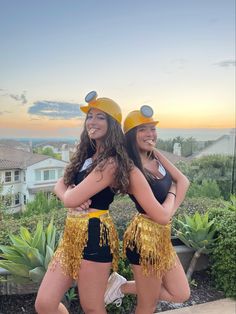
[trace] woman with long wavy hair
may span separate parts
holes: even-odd
[[[69,210],[67,216],[63,236],[39,289],[35,305],[36,311],[40,314],[68,314],[67,308],[60,302],[64,294],[71,286],[74,279],[77,281],[80,303],[85,313],[96,313],[101,314],[106,313],[104,302],[104,295],[111,267],[116,271],[119,254],[119,245],[117,232],[109,213],[109,206],[112,202],[116,193],[125,193],[129,184],[129,175],[132,165],[125,150],[124,137],[121,127],[121,109],[111,98],[97,98],[96,92],[91,92],[85,97],[88,104],[80,109],[87,114],[80,142],[72,159],[65,171],[64,177],[59,180],[55,187],[55,193]],[[87,202],[90,208],[78,212],[75,207]]]

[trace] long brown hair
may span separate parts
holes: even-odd
[[[117,166],[116,173],[114,177],[114,187],[115,191],[119,191],[121,193],[126,193],[128,188],[129,182],[129,173],[132,167],[132,162],[129,158],[126,150],[125,143],[125,138],[120,125],[117,121],[107,114],[105,113],[108,124],[108,128],[107,133],[104,140],[102,144],[102,149],[99,153],[96,159],[93,163],[88,169],[89,174],[99,163],[99,170],[102,171],[105,165],[107,160],[112,156],[115,161]],[[65,171],[64,178],[64,183],[68,186],[72,184],[76,181],[76,177],[78,173],[83,165],[86,159],[92,157],[96,151],[96,142],[90,139],[84,124],[84,128],[80,138],[80,143],[76,146],[76,151],[73,155],[70,163],[67,167]],[[87,116],[85,121],[86,123]]]

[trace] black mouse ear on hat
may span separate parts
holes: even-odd
[[[145,117],[150,118],[153,116],[153,110],[150,106],[146,105],[142,105],[144,106],[141,106],[140,110],[141,114]]]
[[[92,101],[96,100],[97,96],[97,92],[96,91],[92,91],[90,92],[86,95],[85,100],[88,104],[89,103]]]

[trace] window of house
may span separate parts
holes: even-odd
[[[58,179],[56,177],[56,170],[54,169],[50,169],[52,170],[37,170],[35,171],[35,175],[36,181],[50,181]]]
[[[5,182],[11,182],[12,180],[12,175],[11,171],[6,171],[5,174]]]
[[[15,205],[21,204],[20,203],[20,196],[18,192],[16,195],[15,193],[15,200],[14,201]]]
[[[27,203],[26,196],[25,194],[23,197],[23,201],[25,205]]]
[[[18,171],[14,171],[14,181],[20,181],[20,171],[16,170]]]
[[[43,178],[45,181],[50,180],[55,180],[56,178],[55,170],[44,170],[43,173]]]
[[[36,181],[41,181],[41,171],[40,170],[36,170],[35,173],[35,177]]]

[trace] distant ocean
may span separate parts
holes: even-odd
[[[157,128],[158,138],[165,140],[172,139],[178,136],[185,138],[193,137],[194,138],[198,141],[202,141],[215,140],[224,135],[227,135],[234,131],[234,134],[236,129],[229,128],[219,129],[209,129],[205,128],[185,129],[176,128],[166,129]],[[26,137],[28,138],[15,138],[14,139],[24,142],[27,142],[32,141],[32,143],[35,143],[49,141],[53,141],[55,142],[60,141],[74,143],[75,140],[79,140],[76,138],[71,137],[59,138],[30,138]],[[13,137],[10,138],[12,139],[14,138]]]
[[[234,134],[236,129],[225,129],[227,128],[221,129],[205,129],[201,128],[185,129],[173,129],[175,128],[169,129],[164,129],[158,128],[158,137],[163,140],[172,139],[178,136],[185,138],[193,137],[194,138],[198,141],[202,141],[215,140],[224,135],[227,135],[234,131]]]

